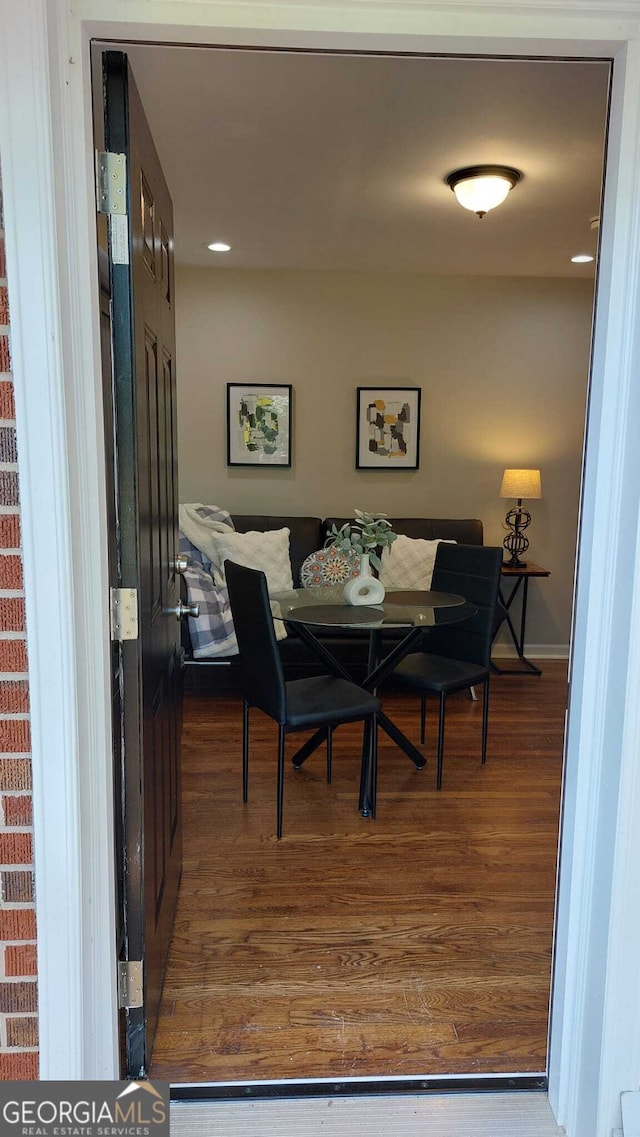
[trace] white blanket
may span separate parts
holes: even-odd
[[[185,539],[193,548],[189,554],[192,562],[185,576],[189,601],[199,603],[200,615],[189,619],[194,658],[204,658],[217,655],[224,656],[238,654],[227,590],[220,562],[219,548],[215,540],[216,535],[236,533],[230,515],[216,506],[205,506],[200,503],[179,504],[179,527],[181,535],[181,551],[188,551],[182,544]],[[281,610],[277,601],[271,600],[270,605],[274,620],[276,639],[281,641],[287,637],[286,627],[280,618]],[[205,560],[204,565],[197,561],[197,554],[192,550],[197,550]]]
[[[189,503],[179,505],[179,529],[190,542],[213,564],[217,564],[217,548],[211,534],[217,534],[234,532],[234,528],[231,522],[230,515],[217,507],[206,507],[199,503]],[[219,519],[203,516],[203,512],[215,510]],[[227,521],[222,520],[226,517]]]

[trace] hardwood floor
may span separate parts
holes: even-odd
[[[360,727],[341,727],[335,735],[333,783],[327,786],[321,750],[298,772],[287,761],[283,839],[275,840],[276,727],[260,713],[253,711],[249,805],[241,802],[241,710],[239,700],[186,698],[183,741],[185,842],[183,878],[150,1075],[176,1082],[544,1070],[545,1060],[566,681],[565,662],[544,661],[542,678],[497,677],[493,680],[487,766],[480,764],[481,705],[462,695],[449,698],[443,788],[435,792],[435,703],[428,721],[427,766],[420,772],[381,734],[377,820],[364,819],[357,813]],[[385,709],[414,740],[418,738],[418,699],[391,691],[384,695]],[[303,735],[288,740],[288,754]]]

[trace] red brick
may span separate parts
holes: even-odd
[[[33,862],[31,837],[30,833],[22,833],[0,832],[0,864],[9,865],[27,865]]]
[[[3,808],[6,826],[30,826],[32,823],[32,800],[30,795],[20,795],[18,796],[3,796]]]
[[[37,951],[35,943],[15,946],[7,946],[5,952],[5,972],[6,976],[14,977],[33,976],[37,975]],[[18,1009],[37,1009],[34,1007]]]
[[[3,236],[0,236],[0,278],[6,278],[7,274],[6,269],[6,257],[5,240]]]
[[[29,709],[29,686],[27,680],[0,680],[0,714],[20,713],[28,713]]]
[[[0,720],[0,753],[28,753],[30,750],[30,729],[28,721],[24,720]]]
[[[25,631],[25,615],[24,600],[20,598],[5,598],[0,598],[0,631]]]
[[[28,666],[26,644],[25,640],[4,640],[0,639],[0,673],[26,673]]]
[[[34,880],[32,871],[8,870],[1,873],[1,889],[0,894],[2,901],[12,903],[28,903],[34,901]]]
[[[37,983],[26,981],[15,983],[0,983],[0,1011],[7,1013],[16,1012],[21,1013],[37,1011]]]
[[[36,941],[36,930],[35,913],[33,909],[6,909],[0,911],[0,941]]]
[[[23,588],[22,559],[19,555],[14,555],[0,554],[0,589],[11,590],[19,590]]]
[[[16,514],[10,515],[0,515],[0,548],[12,549],[16,549],[20,548],[20,517]],[[10,384],[4,384],[0,383],[0,389],[4,386]]]
[[[17,1080],[34,1081],[38,1079],[39,1063],[39,1056],[37,1052],[17,1052],[0,1054],[0,1081],[10,1081]]]
[[[0,286],[0,324],[5,325],[9,325],[9,308],[8,291],[6,286]]]
[[[15,420],[15,409],[14,400],[13,383],[9,381],[2,381],[0,384],[0,419],[12,421]]]
[[[8,336],[6,335],[0,335],[0,372],[7,373],[11,371],[11,360]]]
[[[10,1017],[6,1019],[7,1039],[7,1045],[10,1047],[32,1047],[38,1045],[38,1020],[36,1016],[31,1016],[27,1017]]]
[[[0,760],[0,790],[27,790],[32,788],[32,770],[30,758],[8,758]]]

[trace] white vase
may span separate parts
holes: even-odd
[[[348,581],[344,588],[344,598],[347,604],[354,605],[374,605],[382,602],[385,595],[385,588],[381,581],[372,575],[369,559],[369,554],[360,554],[360,570],[358,576]]]

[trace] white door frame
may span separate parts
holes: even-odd
[[[607,1137],[620,1120],[619,1091],[636,1088],[640,1066],[640,980],[636,963],[640,932],[640,774],[640,652],[633,632],[640,627],[640,557],[638,553],[640,489],[640,337],[636,323],[640,304],[640,0],[438,0],[291,0],[281,7],[269,0],[237,4],[201,0],[1,0],[0,152],[3,174],[22,506],[32,716],[42,1078],[109,1078],[117,1073],[106,533],[88,40],[94,37],[178,42],[488,54],[615,57],[616,62],[586,461],[574,637],[550,1055],[550,1101],[569,1137]]]

